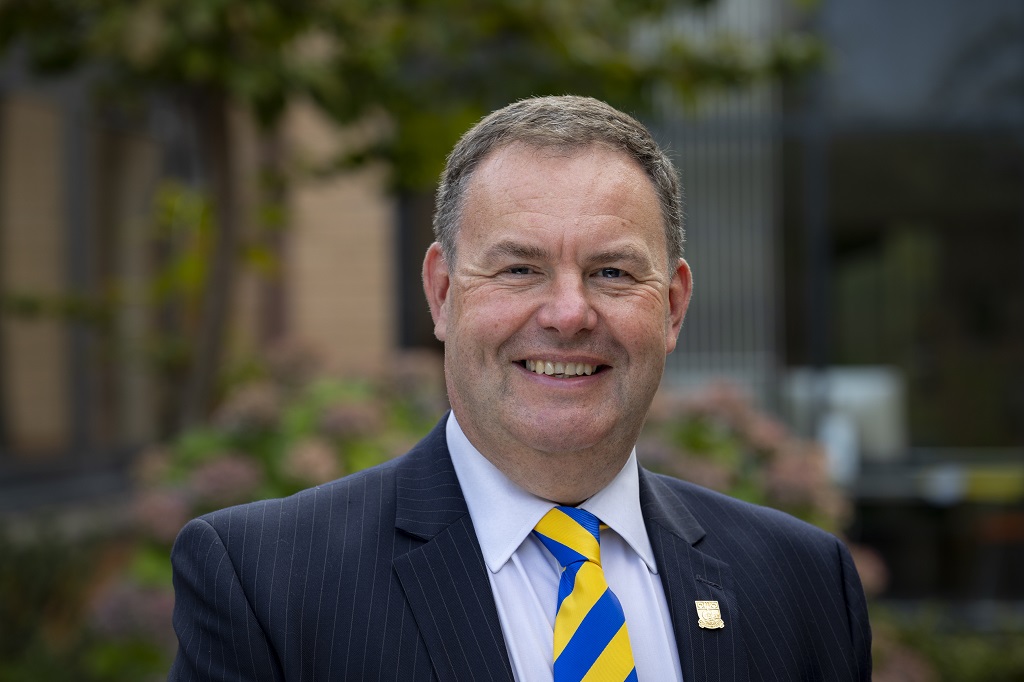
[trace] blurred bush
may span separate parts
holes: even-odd
[[[96,525],[92,532],[64,533],[50,521],[5,528],[0,538],[0,681],[82,680],[111,682],[164,679],[177,643],[170,625],[173,605],[169,551],[178,530],[189,519],[204,512],[253,499],[283,496],[392,458],[408,450],[447,409],[439,357],[427,354],[399,357],[382,376],[344,379],[326,378],[314,356],[295,348],[283,348],[236,386],[209,423],[139,455],[136,492],[120,522]],[[845,526],[851,510],[850,501],[830,482],[819,446],[794,436],[785,426],[760,411],[737,389],[721,384],[684,397],[665,392],[656,400],[638,449],[644,465],[753,502],[776,507],[837,533]],[[996,681],[1024,680],[1023,636],[944,634],[927,615],[910,620],[873,607],[875,679],[881,682]],[[871,549],[851,545],[869,598],[885,589],[885,565]]]
[[[850,514],[849,500],[830,482],[823,454],[817,444],[797,438],[780,422],[755,408],[742,391],[730,384],[714,384],[690,396],[661,392],[655,402],[637,450],[644,464],[651,469],[672,475],[753,503],[777,508],[832,532],[839,532]]]
[[[122,504],[120,515],[69,533],[63,519],[9,519],[0,530],[0,682],[62,680],[113,682],[165,679],[177,643],[171,625],[173,598],[169,552],[178,531],[190,518],[219,508],[259,498],[280,497],[384,461],[405,452],[428,431],[447,408],[439,358],[432,354],[397,357],[383,376],[341,379],[325,378],[314,355],[296,347],[283,347],[236,385],[209,423],[139,454],[135,471],[136,493]]]
[[[68,661],[75,659],[83,652],[78,634],[86,610],[90,583],[99,572],[103,554],[101,538],[91,535],[84,537],[71,535],[54,519],[21,519],[6,522],[0,532],[0,681],[67,679],[63,671]]]
[[[717,384],[691,395],[661,393],[656,400],[637,451],[644,465],[751,502],[777,508],[841,536],[850,519],[852,508],[850,498],[830,480],[821,445],[797,437],[778,421],[754,407],[742,391],[728,384]],[[882,559],[873,549],[847,541],[869,600],[873,635],[874,682],[1024,682],[1024,634],[1007,628],[995,634],[965,632],[964,626],[945,621],[932,611],[897,614],[875,600],[885,589],[889,575]]]

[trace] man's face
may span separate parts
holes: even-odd
[[[436,243],[428,253],[423,270],[437,337],[445,343],[445,367],[450,403],[470,441],[502,470],[505,458],[518,458],[524,449],[554,457],[589,451],[614,455],[607,460],[623,463],[638,435],[662,375],[667,353],[674,348],[690,293],[689,269],[682,260],[669,268],[661,209],[653,185],[640,167],[626,155],[598,146],[576,151],[540,150],[516,144],[497,150],[483,160],[467,188],[456,245],[456,262],[448,268]]]

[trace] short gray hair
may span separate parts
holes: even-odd
[[[623,152],[638,163],[650,179],[658,195],[663,217],[669,264],[682,257],[684,236],[681,188],[675,167],[646,127],[630,116],[597,99],[577,96],[554,96],[520,100],[488,115],[463,135],[448,157],[436,195],[436,208],[433,225],[435,236],[449,265],[455,263],[455,245],[466,190],[477,167],[491,153],[516,142],[539,149],[579,150],[596,144]]]

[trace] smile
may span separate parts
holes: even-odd
[[[564,362],[556,362],[541,360],[525,360],[523,364],[528,370],[538,374],[561,377],[586,376],[592,375],[599,368],[594,365],[582,363]]]

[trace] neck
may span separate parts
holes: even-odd
[[[479,451],[497,468],[514,483],[534,495],[565,506],[576,506],[606,487],[623,468],[633,448],[611,452],[606,448],[566,453],[518,452],[514,458],[504,457],[492,450],[477,447]]]

